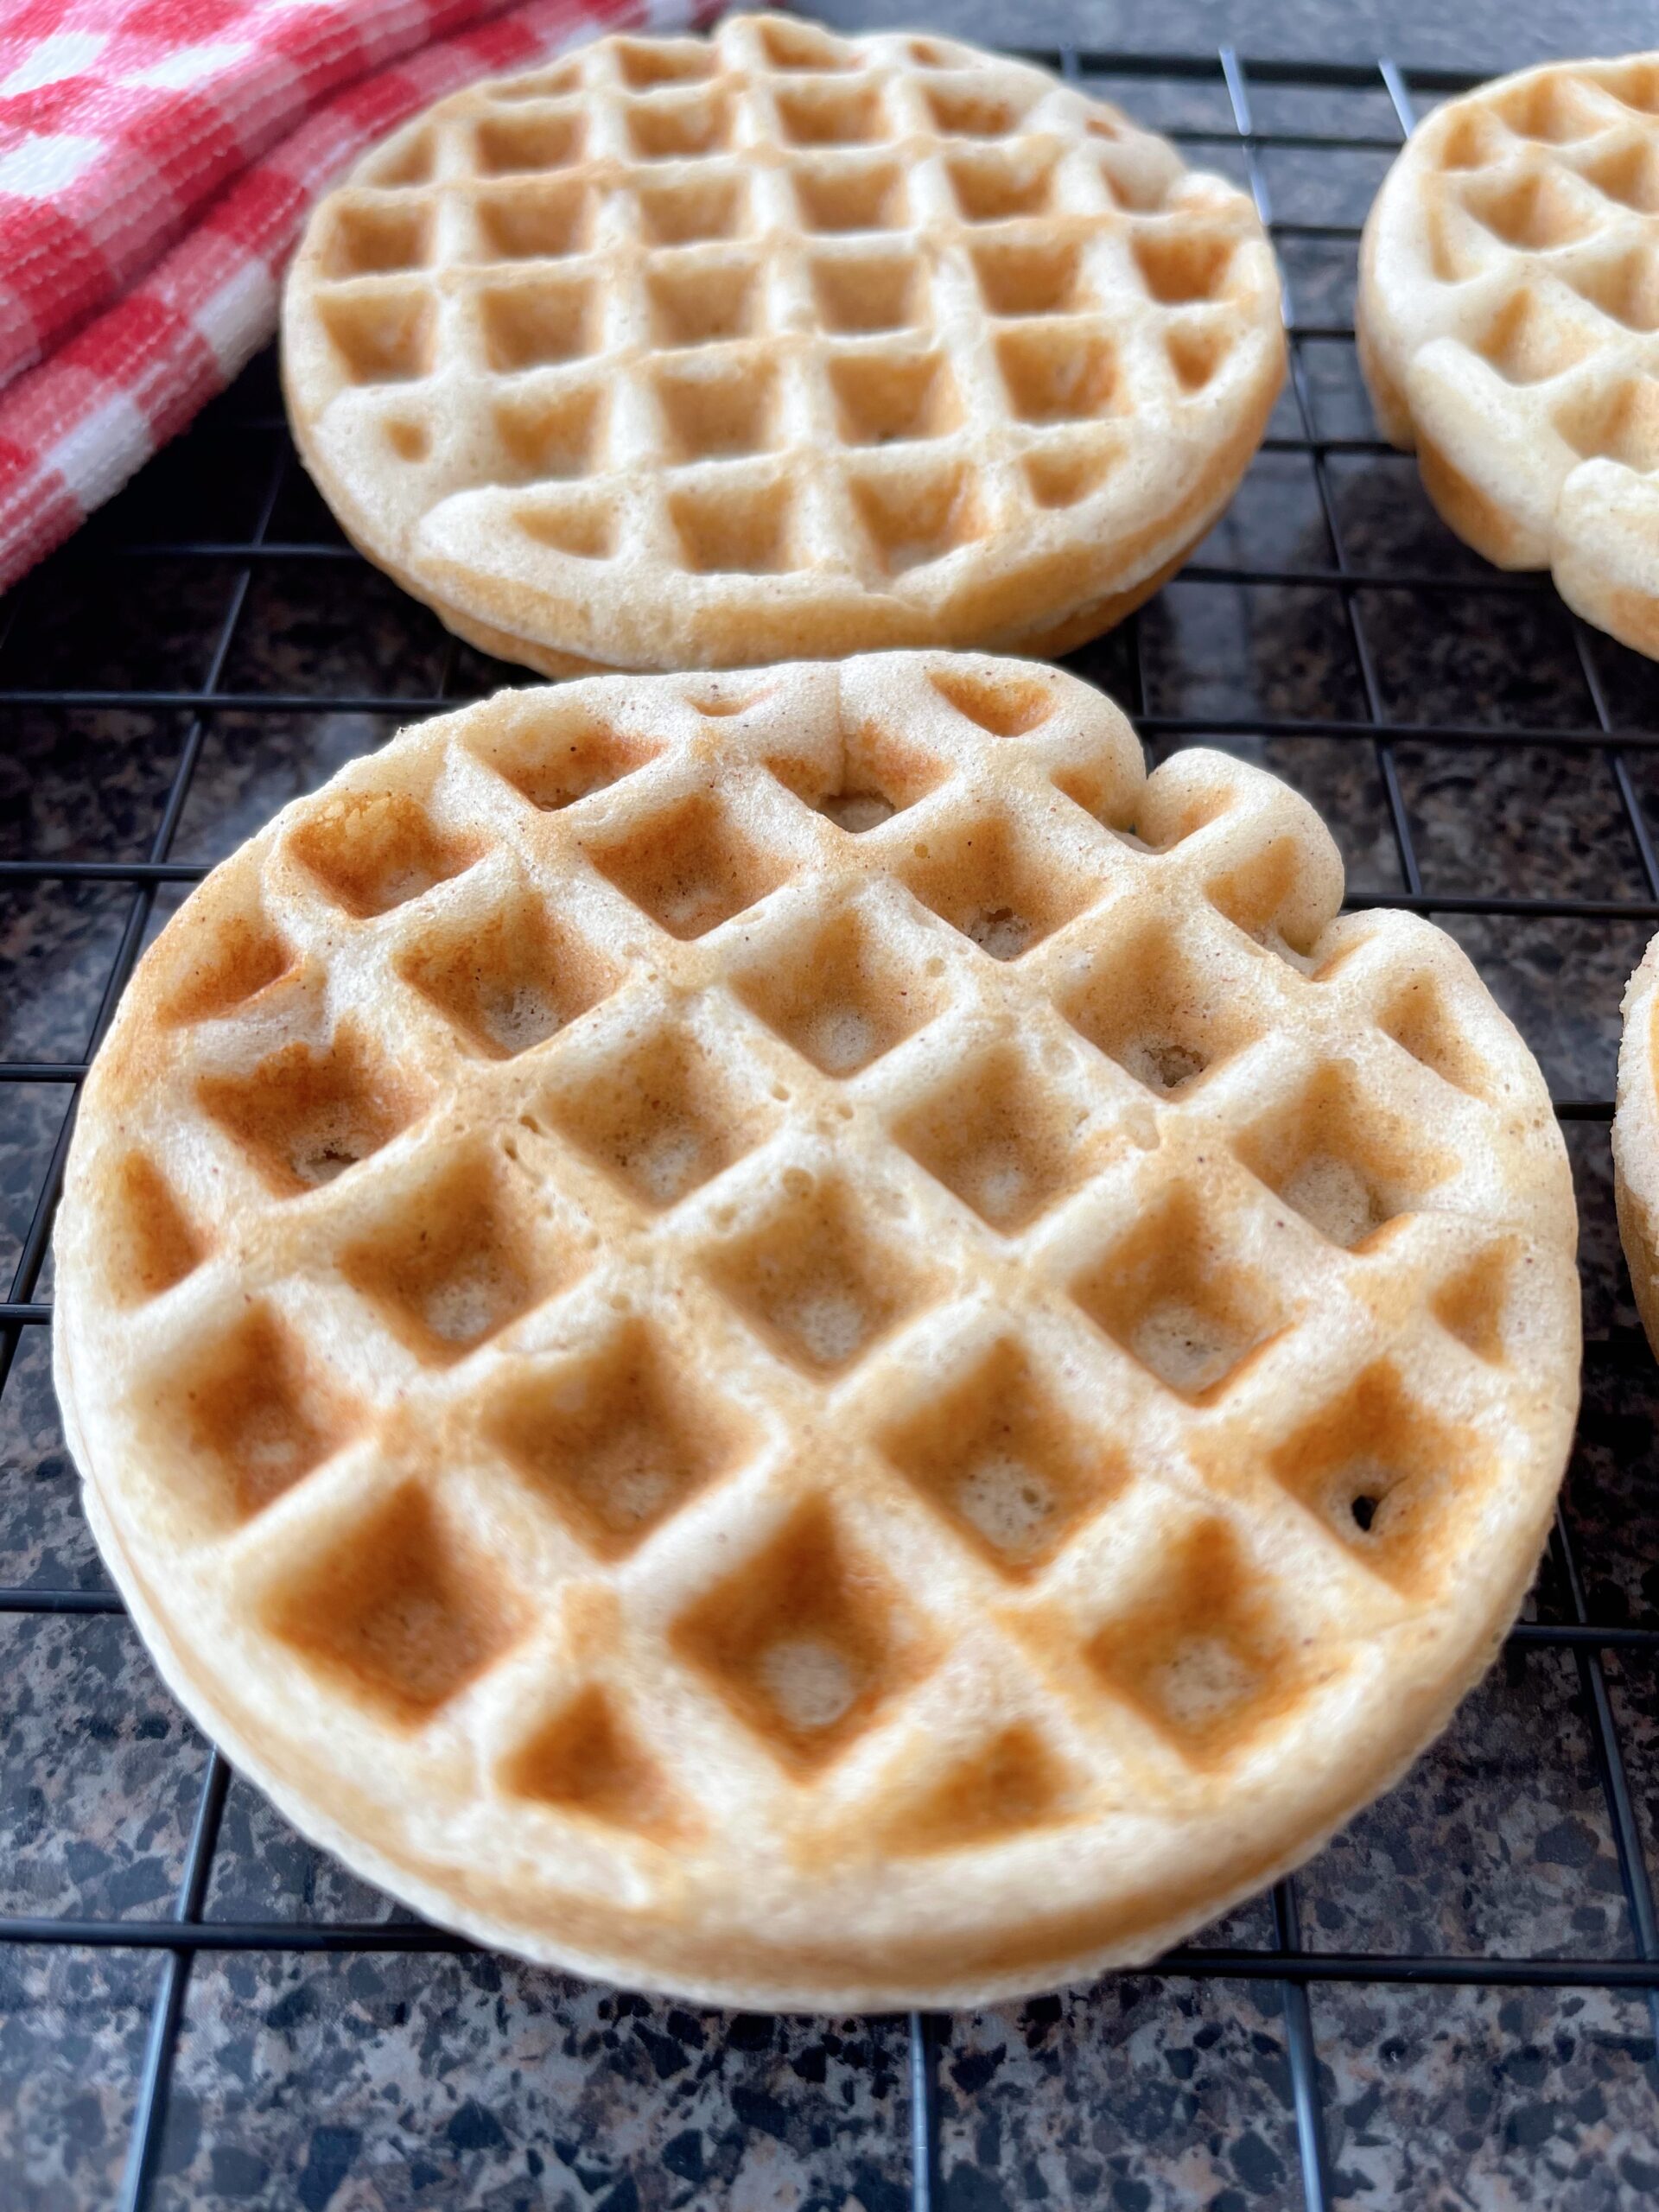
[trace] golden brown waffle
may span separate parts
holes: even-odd
[[[1383,183],[1365,227],[1357,312],[1361,363],[1384,435],[1418,454],[1426,487],[1447,523],[1482,554],[1506,569],[1549,569],[1569,606],[1628,645],[1659,656],[1659,54],[1548,65],[1498,80],[1441,107],[1414,133]]]
[[[1171,146],[1041,72],[946,41],[890,35],[846,41],[798,21],[731,18],[709,41],[608,39],[552,67],[447,98],[367,156],[312,215],[284,295],[283,361],[290,416],[304,461],[354,542],[467,638],[554,675],[593,668],[717,667],[911,644],[988,644],[1056,651],[1105,626],[1151,592],[1224,507],[1258,443],[1283,372],[1279,292],[1270,249],[1249,199],[1217,178],[1185,173]]]
[[[1621,1239],[1638,1309],[1650,1344],[1659,1352],[1659,1075],[1656,1069],[1656,985],[1659,983],[1659,938],[1654,939],[1631,976],[1623,1002],[1624,1024],[1617,1080],[1617,1108],[1612,1133],[1616,1198]]]
[[[1425,921],[1378,912],[1338,920],[1339,861],[1307,804],[1261,771],[1193,750],[1145,777],[1135,738],[1110,702],[1063,673],[978,658],[902,654],[724,677],[605,680],[512,695],[422,726],[289,808],[197,890],[143,960],[86,1088],[57,1233],[59,1386],[94,1527],[134,1615],[178,1696],[302,1828],[442,1922],[577,1969],[734,2003],[825,2008],[973,2001],[1144,1957],[1302,1856],[1421,1748],[1488,1661],[1530,1577],[1569,1440],[1579,1370],[1573,1199],[1540,1073],[1455,945]]]

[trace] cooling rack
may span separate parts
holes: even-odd
[[[859,2155],[806,2202],[980,2212],[1071,2191],[1130,2209],[1203,2201],[1325,2208],[1388,2184],[1412,2202],[1480,2169],[1483,2126],[1521,2201],[1602,2207],[1659,2186],[1653,2031],[1659,2023],[1659,1942],[1647,1853],[1659,1773],[1659,1524],[1641,1491],[1655,1393],[1613,1244],[1605,1148],[1618,986],[1659,918],[1659,868],[1647,809],[1659,795],[1659,673],[1576,623],[1541,580],[1494,573],[1456,545],[1424,506],[1411,468],[1376,439],[1354,366],[1351,306],[1359,220],[1388,162],[1421,111],[1476,80],[1444,72],[1055,49],[1027,56],[1126,105],[1251,190],[1286,269],[1293,367],[1286,397],[1231,514],[1160,598],[1071,663],[1128,706],[1154,755],[1202,740],[1259,758],[1314,798],[1345,845],[1352,906],[1389,903],[1430,914],[1460,935],[1546,1063],[1573,1158],[1586,1224],[1589,1414],[1540,1586],[1502,1665],[1547,1655],[1560,1707],[1541,1700],[1491,1856],[1509,1889],[1553,1901],[1541,1915],[1402,1910],[1395,1942],[1350,1943],[1349,1891],[1422,1899],[1376,1874],[1391,1849],[1396,1875],[1426,1802],[1410,1786],[1301,1877],[1124,1986],[1251,1992],[1262,2113],[1240,2113],[1220,2194],[1202,2113],[1164,2103],[1153,2164],[1145,2101],[1091,2111],[1087,2150],[1024,2139],[1007,2101],[992,2109],[999,2024],[915,2016],[835,2042],[842,2108],[860,2112]],[[12,1272],[0,1313],[0,1615],[65,1629],[121,1612],[73,1519],[72,1481],[45,1427],[41,1346],[51,1323],[49,1239],[78,1084],[141,950],[190,885],[287,797],[405,722],[521,677],[450,641],[346,548],[297,470],[267,355],[86,531],[1,607],[0,1017],[0,1249]],[[0,1846],[22,1867],[0,1921],[0,1958],[140,1959],[126,2085],[108,2094],[125,2138],[77,2171],[65,2130],[90,2126],[86,2106],[31,2121],[29,2077],[0,2078],[0,2160],[16,2203],[330,2202],[352,2172],[360,2129],[314,2130],[302,2171],[283,2174],[227,2138],[204,2152],[176,2079],[192,1980],[223,1960],[466,1954],[460,1942],[403,1915],[317,1911],[312,1885],[255,1910],[225,1871],[234,1777],[208,1751],[166,1793],[124,1736],[118,1814],[62,1780],[85,1718],[62,1667],[17,1649],[0,1693],[12,1774],[0,1797]],[[1376,2051],[1339,2057],[1317,2007],[1333,1988],[1375,2000],[1406,1987],[1564,1993],[1553,2048],[1532,2013],[1497,2012],[1498,2075],[1567,2067],[1560,2021],[1612,2005],[1599,2078],[1573,2103],[1475,2098],[1391,2126],[1386,2006]],[[614,2157],[582,2108],[490,2202],[705,2203],[726,2186],[677,2133],[646,2168]],[[472,2101],[448,2118],[442,2158],[353,2204],[484,2202],[477,2164],[504,2129]],[[1582,1789],[1561,1819],[1527,1825],[1528,1777],[1558,1730],[1582,1738]],[[728,2098],[726,2139],[790,2139],[788,2099],[748,2086]],[[664,2043],[756,2048],[766,2024],[669,2010]],[[0,2014],[31,1993],[49,2034],[64,1993],[20,1974],[0,1985]],[[1110,1986],[1066,2001],[1067,2033],[1084,2044]],[[1021,2016],[1029,2056],[1063,2015],[1052,1999]],[[101,2055],[81,2037],[68,2055],[96,2102]],[[628,2004],[588,1998],[613,2045]],[[548,2013],[576,2005],[576,1986],[543,1977]],[[186,1735],[177,1721],[143,1718],[130,1736]],[[1435,1942],[1450,1920],[1490,1940]]]

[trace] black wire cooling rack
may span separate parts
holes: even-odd
[[[1398,887],[1353,892],[1350,905],[1390,904],[1471,925],[1501,972],[1506,931],[1546,921],[1624,952],[1659,924],[1659,866],[1641,798],[1659,735],[1649,671],[1569,619],[1541,579],[1503,576],[1465,555],[1425,513],[1402,463],[1381,502],[1363,487],[1383,463],[1355,377],[1351,301],[1360,217],[1382,170],[1422,109],[1476,79],[1427,70],[1055,50],[1028,57],[1114,97],[1249,187],[1280,250],[1290,299],[1291,384],[1235,513],[1160,601],[1073,661],[1128,704],[1154,753],[1201,737],[1250,752],[1325,797],[1297,767],[1314,749],[1339,783],[1362,766],[1380,794],[1372,859]],[[267,727],[335,717],[352,748],[514,677],[429,632],[432,677],[315,691],[305,619],[270,613],[285,574],[325,601],[365,572],[305,490],[282,419],[267,356],[104,517],[0,608],[0,727],[16,733],[0,896],[41,886],[103,886],[122,906],[113,954],[85,1000],[89,1056],[153,930],[205,866],[173,857],[212,735],[231,721],[251,750]],[[1659,2027],[1659,1926],[1607,1667],[1659,1655],[1659,1632],[1606,1602],[1563,1515],[1535,1603],[1511,1648],[1552,1647],[1573,1669],[1588,1728],[1627,1939],[1622,1956],[1395,1955],[1305,1943],[1299,1880],[1279,1884],[1262,1947],[1184,1948],[1150,1979],[1255,1984],[1281,2019],[1301,2202],[1319,2212],[1351,2193],[1329,2148],[1331,2075],[1317,2046],[1310,1997],[1328,1984],[1628,1992]],[[160,1959],[118,2202],[136,2212],[156,2199],[181,2020],[193,1969],[204,1954],[454,1953],[458,1942],[417,1922],[218,1917],[206,1910],[232,1776],[209,1756],[171,1909],[149,1916],[0,1916],[0,1945],[148,1953]],[[1630,868],[1548,843],[1522,889],[1456,889],[1443,854],[1455,849],[1479,879],[1494,757],[1508,747],[1600,793]],[[887,2212],[907,2196],[914,2212],[990,2202],[942,2165],[942,2107],[963,2089],[942,2086],[952,2025],[919,2014],[908,2021],[909,2150],[896,2133],[861,2201]],[[17,1261],[0,1315],[0,1389],[30,1332],[50,1328],[48,1243],[73,1109],[12,1188]],[[40,811],[29,759],[46,743],[72,814],[147,761],[155,804],[143,857],[74,857],[76,829]],[[197,625],[196,680],[180,682],[170,632],[136,637],[127,609],[147,569]],[[1255,650],[1269,665],[1247,712],[1212,682],[1219,643],[1262,602],[1273,612]],[[0,1613],[38,1616],[120,1612],[106,1588],[36,1586],[0,1586]],[[76,1091],[87,1062],[81,1057],[0,1062],[0,1102]],[[1626,1308],[1592,1339],[1590,1360],[1624,1368],[1648,1423],[1644,1355]],[[1490,688],[1459,709],[1435,632],[1454,632]],[[1401,761],[1414,747],[1454,764],[1436,800],[1413,807]],[[113,629],[125,681],[100,686],[62,680],[92,668]],[[1559,706],[1563,683],[1528,671],[1566,652],[1587,712]],[[1605,1125],[1609,1097],[1559,1096],[1564,1122]],[[1632,2202],[1629,2150],[1620,2179],[1573,2202]],[[1546,2162],[1525,2169],[1529,2202],[1557,2202]],[[1381,609],[1415,608],[1415,662]],[[264,2202],[329,2202],[288,2177]],[[1637,2126],[1638,2149],[1659,2139],[1659,2102]],[[1580,1168],[1605,1136],[1580,1129]],[[115,717],[124,736],[118,753],[99,741]],[[1290,2170],[1274,2202],[1296,2202]]]

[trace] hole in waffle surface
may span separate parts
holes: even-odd
[[[1017,1342],[1005,1338],[921,1414],[885,1433],[881,1450],[925,1497],[1003,1573],[1020,1579],[1046,1566],[1079,1527],[1126,1479],[1126,1465],[1116,1447],[1080,1428],[1056,1403],[1056,1393]]]
[[[1439,166],[1446,172],[1485,168],[1502,156],[1502,137],[1491,116],[1479,109],[1465,112],[1451,125],[1443,142]]]
[[[963,413],[953,379],[942,354],[934,353],[906,358],[854,354],[830,363],[829,375],[837,404],[840,433],[845,442],[856,445],[883,444],[895,441],[924,440],[943,435],[959,426]]]
[[[678,1834],[683,1825],[683,1809],[658,1764],[642,1747],[613,1700],[595,1684],[583,1690],[543,1725],[501,1768],[501,1782],[512,1795],[617,1828],[661,1840]]]
[[[1557,427],[1573,449],[1586,459],[1606,458],[1637,473],[1645,474],[1659,467],[1659,378],[1640,377],[1569,404],[1556,416]]]
[[[1165,352],[1182,393],[1192,395],[1207,388],[1224,362],[1230,349],[1230,339],[1224,329],[1206,323],[1173,324],[1165,334]]]
[[[770,449],[779,442],[779,397],[777,372],[770,366],[717,358],[711,367],[696,357],[680,368],[662,370],[652,381],[667,432],[666,450],[671,461],[682,462],[748,454]]]
[[[609,787],[659,757],[663,745],[649,737],[618,730],[590,709],[568,702],[551,690],[534,695],[536,709],[478,746],[480,757],[534,806],[543,811],[557,811]]]
[[[575,496],[543,496],[516,504],[512,514],[514,524],[532,543],[563,557],[601,562],[611,558],[615,550],[617,512],[614,499],[601,495],[586,494]]]
[[[1022,421],[1041,423],[1095,418],[1110,408],[1119,383],[1116,352],[1109,340],[1092,332],[1040,324],[1003,332],[995,346],[1001,376],[1014,414]]]
[[[159,1295],[188,1276],[207,1255],[207,1243],[190,1223],[166,1178],[145,1154],[129,1153],[112,1171],[104,1217],[108,1244],[105,1269],[117,1302],[130,1306]]]
[[[687,94],[664,94],[628,104],[626,121],[633,152],[645,160],[689,159],[723,150],[732,143],[730,105],[721,91],[709,90]]]
[[[749,1150],[764,1132],[760,1113],[695,1036],[671,1026],[630,1049],[593,1074],[563,1085],[544,1109],[568,1137],[626,1187],[640,1202],[653,1209],[675,1205]]]
[[[598,467],[606,434],[606,398],[601,389],[590,387],[546,395],[497,402],[492,412],[501,454],[500,480],[509,485],[581,478]]]
[[[286,1327],[264,1306],[255,1306],[209,1352],[176,1391],[176,1414],[207,1478],[202,1499],[209,1525],[221,1529],[242,1524],[340,1451],[358,1427],[358,1416],[339,1392],[321,1380]]]
[[[477,124],[474,143],[477,167],[484,175],[549,171],[568,167],[581,158],[585,145],[585,121],[575,107],[541,111],[487,115]]]
[[[728,1296],[760,1328],[782,1354],[812,1376],[831,1376],[861,1358],[924,1298],[928,1286],[916,1260],[876,1234],[847,1185],[838,1178],[802,1179],[809,1186],[791,1192],[762,1224],[710,1256],[710,1271]]]
[[[884,1831],[890,1848],[903,1853],[927,1854],[980,1847],[1066,1817],[1076,1790],[1069,1772],[1039,1732],[1028,1723],[1019,1723],[1000,1731],[969,1758],[955,1764],[929,1792],[899,1812]]]
[[[849,493],[877,563],[887,576],[899,576],[944,558],[982,538],[990,524],[976,470],[964,461],[944,461],[893,472],[855,471],[847,478]]]
[[[1465,206],[1478,222],[1504,243],[1524,251],[1546,251],[1573,242],[1598,226],[1599,218],[1582,189],[1570,186],[1552,169],[1516,178],[1474,178],[1462,188]]]
[[[1001,675],[988,677],[968,671],[935,671],[929,678],[933,687],[954,709],[989,734],[999,737],[1025,736],[1047,721],[1055,710],[1055,697],[1051,685],[1040,677]]]
[[[785,142],[798,146],[862,145],[879,141],[887,134],[880,93],[874,85],[816,85],[779,90],[775,96],[779,123]]]
[[[434,143],[430,131],[420,131],[399,143],[397,140],[378,155],[364,171],[361,181],[380,189],[395,189],[421,186],[432,181],[434,162]]]
[[[683,486],[670,495],[668,507],[685,567],[693,573],[750,575],[779,574],[798,565],[790,531],[793,497],[785,481],[765,483],[715,483]]]
[[[508,373],[586,356],[596,348],[598,319],[594,287],[588,280],[567,276],[485,289],[479,298],[486,356],[492,369]]]
[[[1646,247],[1639,247],[1593,268],[1580,266],[1563,277],[1583,299],[1625,327],[1645,334],[1659,327],[1659,256]]]
[[[1195,1766],[1217,1766],[1239,1754],[1298,1703],[1303,1683],[1295,1662],[1284,1649],[1269,1604],[1252,1592],[1249,1564],[1224,1522],[1202,1522],[1178,1545],[1161,1549],[1155,1580],[1138,1603],[1102,1628],[1089,1644],[1086,1655],[1110,1691],[1137,1710]]]
[[[785,880],[789,870],[785,861],[753,843],[716,799],[697,793],[660,812],[620,841],[587,848],[591,861],[620,892],[671,935],[683,939],[698,938],[756,904]]]
[[[761,291],[757,272],[752,264],[707,262],[699,257],[676,257],[648,266],[646,282],[656,342],[665,349],[720,342],[753,334],[758,326]]]
[[[1072,1296],[1096,1325],[1168,1388],[1192,1402],[1204,1402],[1218,1394],[1249,1357],[1277,1334],[1286,1317],[1281,1302],[1263,1281],[1236,1259],[1223,1223],[1211,1220],[1195,1193],[1179,1186],[1152,1204],[1141,1219],[1071,1285]]]
[[[1453,1171],[1454,1162],[1432,1145],[1427,1135],[1373,1103],[1348,1069],[1331,1066],[1320,1069],[1291,1104],[1263,1119],[1235,1145],[1238,1156],[1253,1173],[1332,1243],[1348,1249],[1361,1249],[1391,1220],[1414,1209],[1426,1194]]]
[[[166,961],[171,974],[161,994],[160,1020],[168,1025],[217,1019],[252,1001],[273,983],[294,972],[295,957],[280,934],[261,916],[231,915],[217,918],[204,937],[165,934],[151,960]]]
[[[1274,950],[1287,944],[1294,950],[1306,952],[1309,940],[1298,941],[1283,934],[1281,917],[1297,887],[1300,854],[1295,838],[1283,835],[1274,839],[1234,868],[1205,886],[1205,894],[1213,907],[1254,942]],[[1180,829],[1181,839],[1205,824],[1196,817]]]
[[[522,1607],[494,1561],[487,1560],[418,1485],[411,1483],[397,1491],[289,1587],[266,1599],[270,1626],[319,1672],[334,1679],[391,1721],[405,1727],[418,1726],[467,1688],[515,1642],[524,1624]]]
[[[907,218],[907,198],[902,169],[890,160],[851,159],[792,163],[790,170],[804,226],[810,232],[830,233],[892,230],[904,226]]]
[[[1237,243],[1234,238],[1188,231],[1164,232],[1141,228],[1133,238],[1133,252],[1145,287],[1154,302],[1172,305],[1213,300],[1221,295]]]
[[[946,762],[883,721],[868,720],[846,728],[838,772],[830,779],[820,761],[782,753],[769,756],[766,766],[796,796],[851,835],[861,836],[903,812],[933,790],[949,772]]]
[[[327,1184],[379,1150],[416,1117],[426,1102],[416,1086],[372,1058],[355,1028],[343,1022],[324,1051],[296,1039],[268,1056],[243,1077],[203,1077],[196,1088],[201,1108],[238,1140],[275,1192],[287,1197]]]
[[[1459,1501],[1480,1488],[1486,1471],[1473,1431],[1444,1422],[1414,1400],[1395,1365],[1382,1361],[1366,1369],[1345,1392],[1272,1453],[1268,1465],[1276,1480],[1372,1571],[1405,1590],[1431,1587],[1446,1563],[1450,1520]]]
[[[873,253],[822,255],[812,259],[810,270],[819,319],[825,330],[839,334],[859,334],[918,327],[926,319],[927,286],[920,259],[910,252],[876,252]],[[844,357],[837,365],[846,367],[853,357]]]
[[[705,80],[715,73],[718,59],[711,47],[700,41],[632,40],[620,38],[612,42],[623,82],[632,90],[639,91],[664,84]]]
[[[1087,1113],[1036,1075],[1021,1051],[1004,1046],[980,1056],[897,1122],[893,1134],[919,1164],[997,1230],[1008,1235],[1020,1230],[1085,1179],[1100,1162],[1103,1147],[1099,1133],[1087,1129]]]
[[[360,385],[416,381],[428,375],[432,365],[435,320],[433,301],[424,291],[378,289],[372,292],[321,297],[318,313],[350,382]]]
[[[1510,384],[1526,386],[1560,375],[1593,350],[1594,340],[1543,305],[1529,289],[1522,289],[1503,306],[1477,343],[1476,350]]]
[[[1491,1074],[1443,1001],[1438,985],[1430,977],[1419,976],[1404,979],[1387,995],[1378,1010],[1378,1024],[1396,1044],[1446,1082],[1476,1097],[1484,1098],[1491,1090]]]
[[[732,176],[699,175],[671,183],[639,187],[637,196],[644,236],[649,244],[670,246],[702,241],[731,238],[741,234],[747,225],[748,207],[747,188],[742,179]]]
[[[923,95],[938,131],[948,137],[992,139],[1006,137],[1018,129],[1028,107],[1027,100],[980,85],[969,83],[954,85],[938,84],[927,86]]]
[[[520,1374],[511,1382],[485,1417],[487,1437],[527,1483],[547,1498],[588,1548],[607,1559],[621,1559],[698,1491],[736,1466],[753,1445],[753,1430],[701,1382],[680,1370],[646,1325],[632,1321],[588,1358]]]
[[[480,193],[476,204],[478,234],[483,258],[495,260],[556,258],[586,251],[591,241],[592,195],[582,181],[573,178],[505,187]]]
[[[1593,80],[1618,101],[1638,112],[1650,115],[1659,113],[1659,66],[1649,60],[1633,60],[1597,71]]]
[[[1041,148],[1023,147],[950,157],[944,165],[962,216],[971,224],[1051,212],[1055,155]]]
[[[969,249],[984,303],[994,315],[1013,317],[1073,312],[1090,302],[1080,283],[1080,251],[1075,241],[1032,242],[1020,241],[984,242]]]
[[[1478,1357],[1489,1364],[1502,1364],[1505,1359],[1505,1324],[1516,1255],[1513,1247],[1501,1243],[1480,1254],[1442,1284],[1431,1302],[1431,1311],[1438,1323]]]
[[[825,1073],[842,1079],[856,1074],[931,1019],[945,1001],[943,991],[927,983],[913,963],[895,954],[855,910],[842,913],[788,951],[771,947],[752,971],[736,980],[734,987],[747,1005],[794,1048]]]
[[[880,1708],[918,1676],[927,1661],[887,1578],[845,1538],[827,1503],[809,1499],[766,1548],[681,1617],[671,1633],[677,1649],[706,1675],[739,1717],[787,1769],[809,1773],[843,1752],[871,1724]]]
[[[1585,165],[1582,175],[1607,199],[1645,215],[1659,212],[1659,150],[1649,144],[1637,143],[1619,148]]]
[[[1152,923],[1120,944],[1103,950],[1082,982],[1062,997],[1062,1012],[1084,1037],[1160,1097],[1184,1097],[1204,1075],[1252,1040],[1255,1027],[1236,995],[1236,982],[1224,969],[1191,958],[1165,926]]]
[[[342,204],[336,211],[323,263],[327,276],[341,277],[406,270],[422,267],[429,257],[430,240],[430,214],[421,206],[394,201],[388,204]]]
[[[493,1337],[555,1287],[560,1280],[530,1233],[527,1197],[487,1155],[476,1154],[433,1174],[404,1197],[378,1230],[340,1253],[339,1268],[347,1281],[378,1305],[394,1332],[424,1363],[442,1364],[457,1359]]]
[[[780,72],[842,72],[857,66],[855,55],[839,41],[818,27],[774,16],[760,19],[755,27],[767,66]]]
[[[1511,132],[1521,137],[1545,143],[1567,143],[1579,140],[1605,126],[1609,118],[1606,108],[1592,92],[1564,76],[1548,75],[1516,87],[1494,103],[1494,109]]]
[[[1171,179],[1154,164],[1143,162],[1127,151],[1116,151],[1099,159],[1098,172],[1109,203],[1128,213],[1156,214],[1166,206]]]
[[[475,848],[439,830],[414,799],[401,791],[339,793],[319,800],[288,835],[289,849],[337,904],[358,918],[371,918],[398,907],[468,868],[478,856]]]
[[[387,445],[400,461],[411,463],[423,461],[429,456],[431,441],[429,429],[423,423],[410,418],[387,417],[383,425]]]
[[[919,900],[996,960],[1015,960],[1090,904],[1095,888],[1061,867],[1027,831],[1000,813],[991,813],[911,848],[895,870]]]
[[[465,925],[406,953],[399,969],[404,979],[436,1006],[474,1052],[503,1060],[537,1046],[607,995],[617,982],[617,969],[567,925],[555,921],[539,900],[523,892],[502,902],[485,920],[469,917]]]
[[[1116,441],[1093,440],[1045,445],[1026,454],[1022,464],[1033,499],[1042,508],[1064,508],[1075,505],[1100,489],[1117,461],[1120,449]]]

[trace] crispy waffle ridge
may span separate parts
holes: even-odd
[[[175,1692],[302,1827],[442,1923],[571,1968],[732,2003],[821,2008],[976,2002],[1147,1956],[1301,1857],[1422,1747],[1492,1656],[1531,1576],[1570,1439],[1579,1368],[1574,1213],[1564,1153],[1537,1068],[1458,948],[1417,918],[1338,914],[1339,859],[1308,805],[1262,771],[1198,750],[1145,774],[1135,735],[1112,704],[1068,675],[983,658],[903,653],[725,677],[605,679],[500,696],[413,729],[288,809],[195,891],[143,961],[86,1087],[56,1236],[58,1384],[94,1527],[136,1618]]]
[[[1659,54],[1537,67],[1446,104],[1414,132],[1385,181],[1365,226],[1357,310],[1361,364],[1385,435],[1417,451],[1426,487],[1447,523],[1482,554],[1505,569],[1550,569],[1564,599],[1582,615],[1636,649],[1659,657]]]
[[[949,41],[891,35],[846,41],[796,20],[730,18],[709,40],[608,38],[547,69],[470,88],[439,103],[366,156],[312,216],[285,289],[283,372],[303,458],[353,540],[467,639],[554,675],[617,668],[715,667],[915,644],[1062,648],[1108,626],[1152,591],[1226,505],[1258,443],[1283,373],[1279,293],[1270,248],[1249,200],[1217,178],[1186,173],[1171,146],[1046,73]]]
[[[1623,1001],[1624,1023],[1618,1071],[1616,1110],[1612,1135],[1616,1198],[1621,1239],[1637,1303],[1650,1344],[1659,1352],[1659,1071],[1655,1065],[1659,1037],[1656,1030],[1656,992],[1659,988],[1659,937],[1655,937],[1630,978]]]

